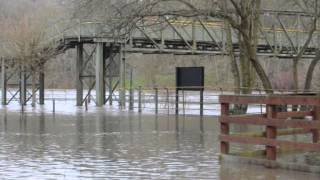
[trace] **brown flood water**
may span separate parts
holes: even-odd
[[[205,117],[203,121],[204,133],[200,129],[200,118],[196,116],[179,117],[178,122],[174,116],[164,116],[140,115],[136,113],[116,112],[101,112],[89,113],[79,112],[73,115],[55,115],[38,112],[34,113],[30,112],[23,115],[1,109],[0,118],[0,179],[7,179],[141,179],[211,179],[234,180],[242,179],[279,180],[320,180],[320,175],[315,174],[269,169],[263,167],[219,162],[219,144],[217,140],[219,129],[216,117]],[[177,123],[179,127],[177,132]]]

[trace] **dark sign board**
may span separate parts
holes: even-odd
[[[196,91],[203,90],[204,86],[204,67],[177,67],[176,70],[176,86],[178,90],[183,90]]]

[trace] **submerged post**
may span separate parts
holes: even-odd
[[[45,78],[44,75],[45,77],[44,73],[43,64],[40,66],[39,79],[39,103],[40,105],[44,105],[45,97],[45,85],[44,87],[45,82]]]
[[[138,99],[138,112],[141,113],[142,111],[142,90],[141,86],[139,86]]]
[[[159,99],[158,94],[158,89],[159,88],[155,87],[155,113],[158,114],[158,97]]]
[[[85,102],[85,111],[88,111],[88,99],[86,99]]]
[[[109,93],[109,105],[112,106],[113,104],[113,95],[112,97],[113,93],[113,79],[111,74],[110,74],[108,79],[109,81],[108,85],[109,83],[109,89],[108,87]]]
[[[104,77],[105,73],[104,62],[104,43],[100,42],[97,43],[96,54],[96,105],[99,107],[103,106],[105,103],[105,84]]]
[[[204,107],[203,109],[204,105],[204,91],[202,88],[200,91],[200,128],[201,132],[204,132],[204,128],[203,115]]]
[[[52,102],[53,104],[53,113],[55,113],[55,100],[54,98]]]
[[[82,106],[83,94],[83,84],[81,76],[82,76],[83,57],[83,45],[84,44],[81,43],[77,44],[77,49],[76,66],[76,105],[78,106]]]
[[[131,112],[134,108],[134,99],[133,84],[133,71],[131,67],[130,72],[130,85],[129,100],[129,110],[131,110]]]
[[[20,79],[20,103],[22,106],[26,105],[27,95],[27,78],[26,71],[25,67],[23,67],[21,68]]]
[[[200,116],[202,117],[203,116],[204,106],[204,91],[202,88],[200,91]]]
[[[177,88],[176,90],[175,105],[175,113],[177,117],[179,114],[179,91]]]
[[[129,97],[130,95],[129,99],[130,97],[129,102],[129,110],[134,110],[134,93],[132,88],[130,88],[130,93]]]
[[[2,58],[1,61],[1,83],[2,93],[1,91],[2,97],[2,105],[7,105],[7,83],[6,68],[6,62],[4,58]]]
[[[170,89],[166,88],[166,95],[167,109],[167,113],[169,116],[170,112],[170,103],[169,94],[169,90]]]

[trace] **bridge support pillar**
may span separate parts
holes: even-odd
[[[106,69],[107,72],[106,73],[108,77],[108,99],[110,107],[112,104],[113,106],[113,96],[112,98],[113,92],[113,75],[114,75],[113,71],[112,66],[114,59],[113,60],[114,55],[113,48],[113,44],[110,44],[109,53],[109,64],[106,66],[110,67]]]
[[[25,67],[23,67],[21,68],[20,79],[20,104],[22,105],[26,105],[27,101],[27,78],[26,71]]]
[[[124,46],[122,43],[120,50],[120,100],[119,102],[120,108],[125,108],[126,104],[126,81],[125,75],[126,77],[126,66],[124,50]]]
[[[1,93],[2,97],[1,99],[2,105],[7,105],[7,82],[6,67],[6,63],[5,59],[1,59],[1,71],[2,69],[1,74]]]
[[[83,86],[82,77],[83,59],[83,44],[79,43],[77,46],[77,50],[76,67],[76,105],[78,106],[82,106],[83,96]]]
[[[104,53],[104,46],[105,44],[101,42],[99,42],[98,44],[97,42],[96,55],[96,105],[100,107],[104,105],[105,103],[105,83],[104,76],[105,78]]]
[[[45,86],[44,88],[45,81],[45,77],[44,72],[43,65],[40,66],[39,79],[39,103],[40,105],[44,105],[45,97]]]

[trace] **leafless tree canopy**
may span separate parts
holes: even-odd
[[[260,12],[265,10],[272,11],[289,11],[303,13],[309,17],[302,16],[303,26],[298,28],[306,32],[307,38],[305,38],[301,48],[297,50],[297,56],[292,59],[293,76],[295,83],[295,88],[303,87],[300,84],[305,84],[304,88],[309,90],[315,65],[320,60],[319,51],[308,69],[307,77],[305,82],[299,84],[298,73],[299,64],[302,56],[313,39],[316,38],[316,32],[318,28],[319,7],[318,0],[241,0],[9,0],[0,0],[0,50],[1,56],[11,57],[30,69],[35,69],[36,66],[44,60],[54,57],[58,54],[56,41],[65,30],[71,28],[80,22],[100,22],[106,26],[101,33],[102,36],[125,37],[133,29],[137,27],[150,26],[154,26],[159,29],[164,28],[160,23],[169,20],[188,18],[223,22],[226,34],[237,33],[237,39],[233,36],[227,36],[228,40],[226,44],[230,57],[230,61],[231,70],[235,80],[235,87],[244,87],[251,88],[261,82],[266,91],[272,93],[273,85],[266,71],[262,66],[256,54],[256,50],[259,38],[259,27],[261,27],[261,19]],[[263,25],[271,29],[274,22],[269,15],[265,15],[263,21]],[[232,46],[234,41],[238,41],[241,51],[240,56],[234,56]],[[295,28],[295,23],[289,16],[281,20],[286,22],[287,28]],[[147,22],[148,18],[157,18],[157,21]],[[236,93],[250,93],[250,91],[239,91]],[[57,33],[57,28],[61,34]]]

